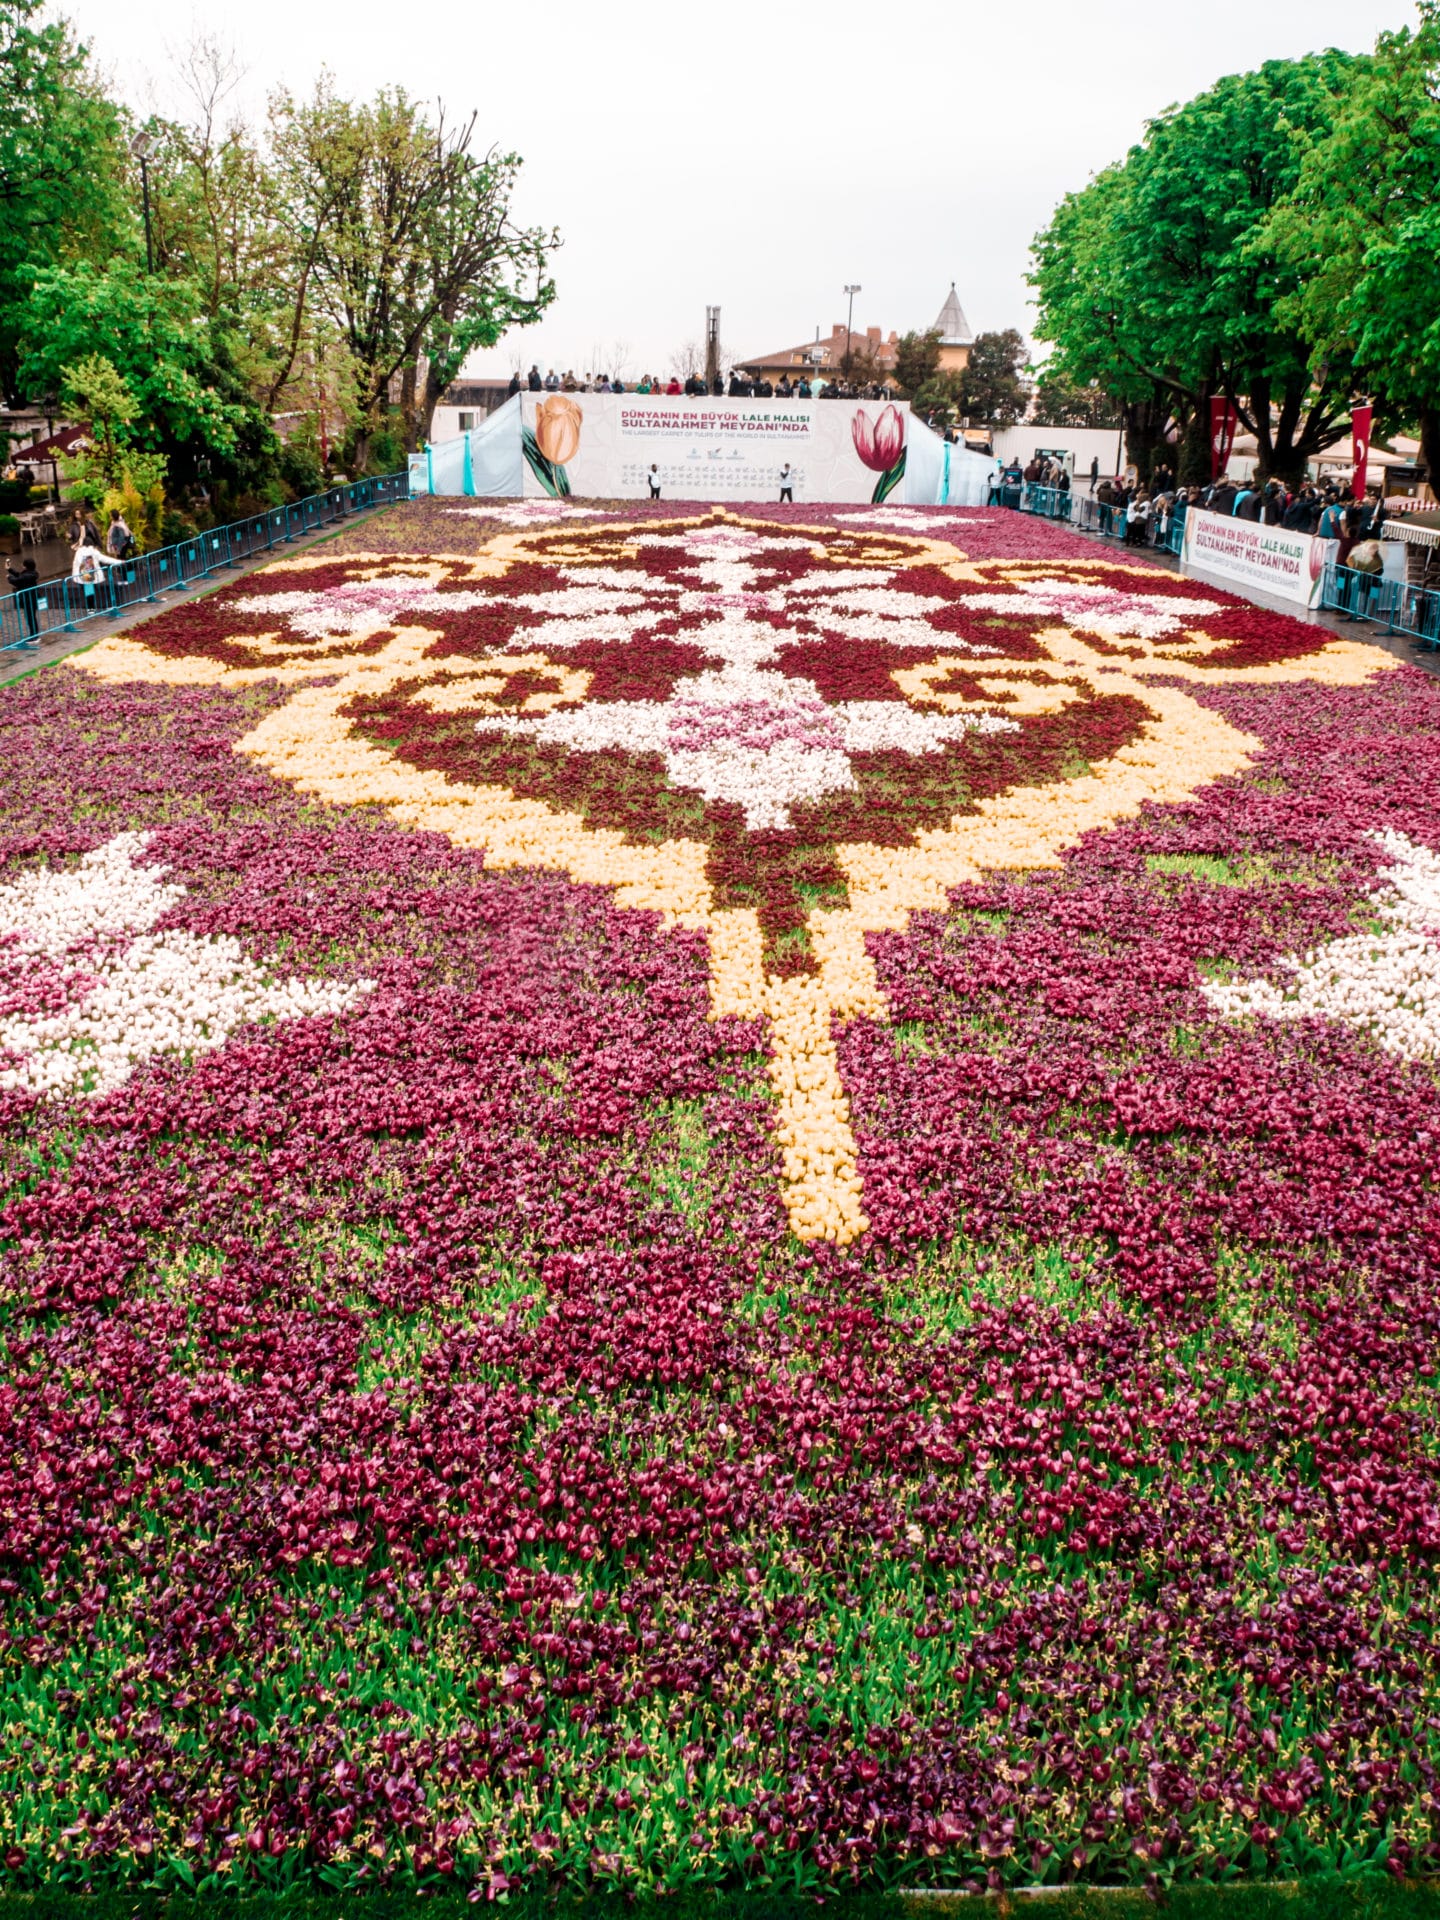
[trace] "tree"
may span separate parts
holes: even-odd
[[[962,412],[976,423],[1001,427],[1013,426],[1026,412],[1029,396],[1025,375],[1025,341],[1017,329],[979,333],[972,345],[961,383]]]
[[[897,340],[893,377],[902,397],[912,399],[933,381],[939,369],[941,334],[937,328],[922,332],[908,332]]]
[[[134,245],[136,226],[124,193],[122,118],[91,76],[86,48],[75,41],[63,20],[40,23],[43,0],[0,0],[0,383],[9,397],[20,398],[21,316],[36,272],[78,255],[105,257]]]
[[[109,487],[118,485],[122,474],[121,449],[128,441],[128,431],[139,413],[138,404],[128,385],[108,359],[92,352],[62,371],[64,405],[88,424],[97,469]]]
[[[76,266],[48,268],[39,274],[22,316],[24,347],[21,376],[28,391],[59,392],[88,356],[101,356],[133,398],[136,413],[126,427],[128,441],[142,451],[166,454],[172,473],[185,482],[226,472],[242,484],[248,468],[264,457],[269,427],[255,412],[234,369],[225,364],[222,344],[197,308],[192,284],[149,275],[127,262],[112,262],[106,272],[84,261]]]
[[[1121,167],[1110,169],[1064,203],[1036,243],[1033,281],[1040,293],[1042,337],[1054,342],[1056,370],[1075,380],[1098,380],[1127,404],[1154,449],[1171,413],[1184,434],[1182,457],[1192,471],[1205,445],[1211,395],[1228,396],[1258,441],[1260,471],[1297,479],[1310,456],[1329,443],[1347,410],[1352,372],[1347,356],[1316,365],[1288,310],[1298,284],[1267,238],[1272,211],[1295,188],[1303,141],[1327,133],[1358,69],[1355,57],[1334,51],[1235,75],[1155,120]]]
[[[1032,412],[1035,421],[1049,425],[1076,428],[1117,428],[1123,423],[1123,405],[1096,382],[1081,384],[1051,374],[1048,366],[1040,375],[1035,388]]]
[[[408,445],[429,431],[434,405],[471,350],[539,317],[555,295],[544,268],[558,236],[541,229],[514,226],[509,204],[520,162],[515,154],[470,152],[475,119],[449,129],[441,112],[434,125],[402,89],[383,90],[363,108],[337,101],[324,81],[304,109],[281,95],[273,109],[274,139],[293,201],[291,217],[304,267],[306,295],[332,319],[350,363],[361,460],[367,435],[378,425],[397,376]]]
[[[1382,34],[1373,55],[1362,62],[1329,130],[1306,143],[1294,187],[1273,211],[1265,237],[1296,281],[1284,311],[1309,345],[1314,365],[1352,364],[1357,388],[1374,396],[1382,429],[1418,428],[1423,458],[1432,480],[1440,473],[1440,87],[1440,6],[1421,0],[1419,29]]]
[[[1134,267],[1125,223],[1131,183],[1123,168],[1115,167],[1099,174],[1085,189],[1066,197],[1034,244],[1034,267],[1029,277],[1039,294],[1041,337],[1053,344],[1045,376],[1081,387],[1099,385],[1120,403],[1128,456],[1144,479],[1149,476],[1173,412],[1183,423],[1201,410],[1194,390],[1182,383],[1175,365],[1156,366],[1157,342],[1145,332],[1138,296],[1133,296],[1122,276]],[[1197,456],[1208,465],[1208,444]]]

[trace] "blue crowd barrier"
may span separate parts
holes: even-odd
[[[204,531],[188,541],[155,550],[103,569],[104,578],[89,584],[64,576],[0,597],[0,652],[36,646],[45,635],[74,630],[88,620],[112,617],[139,602],[156,602],[164,595],[186,589],[192,582],[240,564],[243,560],[284,545],[309,532],[370,509],[410,497],[408,471],[350,483],[244,520]]]
[[[991,488],[989,504],[1009,507],[1067,523],[1079,531],[1095,534],[1103,538],[1125,541],[1127,530],[1126,508],[1096,500],[1092,495],[1029,483],[1023,488],[1002,485]],[[1153,519],[1148,523],[1143,544],[1179,555],[1183,544],[1184,514],[1172,514],[1163,525]]]
[[[1350,619],[1384,626],[1387,633],[1404,635],[1433,650],[1440,649],[1440,593],[1367,572],[1331,564],[1326,567],[1322,581],[1321,606]]]
[[[1071,517],[1073,496],[1069,489],[1061,489],[1033,483],[1026,485],[1021,510],[1047,518],[1068,521]]]

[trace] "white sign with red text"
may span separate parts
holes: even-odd
[[[1249,587],[1308,608],[1319,606],[1325,565],[1336,543],[1273,526],[1190,508],[1186,516],[1181,559],[1183,570],[1242,588]]]

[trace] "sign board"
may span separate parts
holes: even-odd
[[[910,424],[907,403],[826,399],[729,399],[630,394],[541,394],[521,394],[526,496],[644,500],[656,485],[662,499],[681,501],[777,501],[786,486],[795,501],[870,502],[881,480],[893,473],[892,490],[900,481]]]
[[[1183,570],[1244,589],[1248,587],[1308,608],[1320,605],[1324,568],[1337,543],[1251,521],[1191,508],[1185,516],[1181,561]]]

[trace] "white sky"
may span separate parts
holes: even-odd
[[[854,324],[902,330],[931,324],[953,278],[973,329],[1031,325],[1024,277],[1029,241],[1059,198],[1131,145],[1148,117],[1232,71],[1331,45],[1363,50],[1380,30],[1413,22],[1410,0],[908,0],[895,8],[846,0],[733,0],[721,9],[668,0],[532,0],[521,10],[453,0],[250,0],[242,7],[148,0],[139,9],[104,0],[68,0],[67,12],[123,95],[175,110],[171,59],[199,26],[227,36],[246,71],[244,93],[257,109],[273,84],[304,93],[323,65],[353,97],[396,83],[458,115],[479,108],[478,135],[525,156],[518,215],[561,228],[556,302],[539,327],[514,333],[473,370],[500,373],[519,363],[613,372],[620,342],[627,375],[666,369],[676,347],[702,335],[706,302],[719,302],[726,353],[737,357],[794,343],[845,319],[844,283],[859,282]]]

